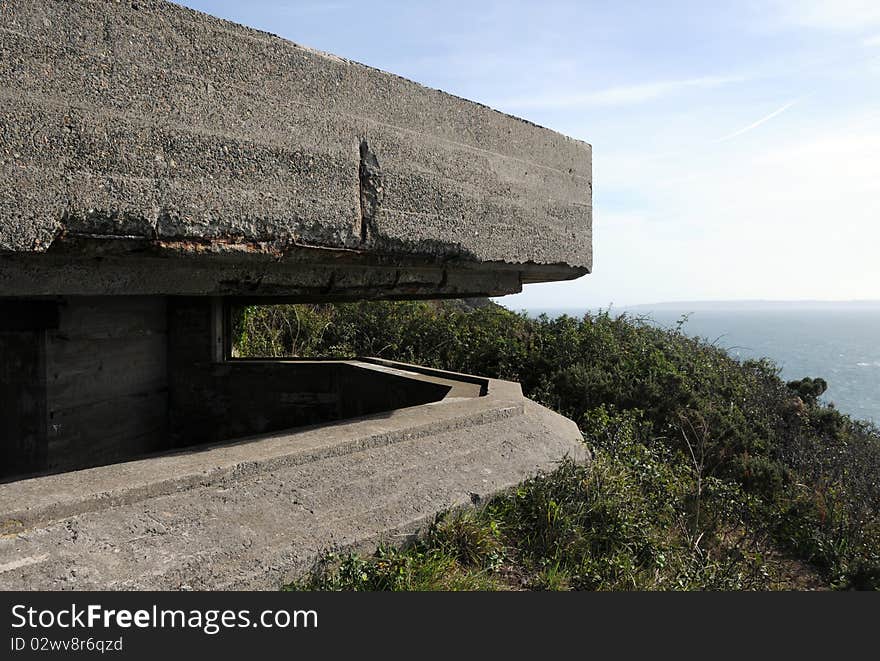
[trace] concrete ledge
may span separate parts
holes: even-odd
[[[589,455],[573,422],[523,398],[517,384],[491,380],[486,397],[457,398],[336,425],[253,439],[202,450],[0,485],[0,589],[273,589],[308,570],[324,551],[370,547],[382,538],[395,542],[427,525],[438,512],[480,501],[553,466],[566,455],[583,462]]]
[[[396,410],[381,414],[290,431],[252,437],[121,463],[0,484],[0,534],[14,533],[72,516],[109,507],[131,504],[149,498],[216,484],[260,472],[280,469],[413,439],[457,430],[523,414],[525,402],[518,384],[487,379],[490,385],[486,397],[443,400],[427,405]]]

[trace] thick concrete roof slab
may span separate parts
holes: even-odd
[[[374,267],[413,281],[385,290],[392,295],[498,293],[517,290],[522,282],[574,278],[591,268],[591,149],[588,144],[411,81],[160,0],[106,2],[90,0],[0,0],[0,295],[66,293],[124,293],[103,282],[126,269],[156,270],[151,258],[184,263],[198,272],[193,282],[179,276],[140,285],[137,293],[298,293],[329,288],[347,292],[340,278]],[[72,266],[84,279],[75,285],[62,265],[97,257],[110,262]],[[313,269],[318,283],[304,284],[290,273]],[[48,268],[29,258],[49,253],[61,257]],[[446,285],[451,273],[469,284]]]

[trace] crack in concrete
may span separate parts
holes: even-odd
[[[376,155],[371,149],[365,137],[360,143],[359,179],[361,215],[360,236],[362,243],[366,243],[375,229],[374,223],[384,197],[384,187],[383,174]]]

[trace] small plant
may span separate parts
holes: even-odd
[[[454,559],[459,564],[466,567],[497,569],[504,561],[504,551],[497,524],[493,521],[488,521],[478,516],[472,510],[444,516],[432,527],[427,536],[427,543],[431,547]]]

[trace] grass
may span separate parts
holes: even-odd
[[[556,471],[524,483],[514,493],[502,495],[476,510],[441,515],[423,538],[407,548],[380,547],[370,558],[354,555],[326,556],[307,579],[287,587],[292,590],[555,590],[758,589],[814,587],[823,585],[815,572],[803,566],[792,572],[791,562],[762,554],[751,539],[749,552],[743,552],[742,536],[694,546],[674,508],[659,514],[630,468],[602,454],[590,468],[566,462]]]

